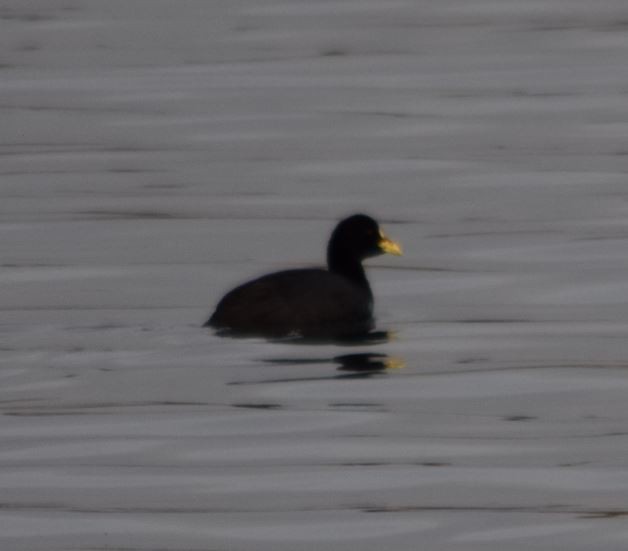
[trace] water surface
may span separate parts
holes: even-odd
[[[411,549],[436,550],[625,549],[628,542],[628,375],[628,211],[627,6],[622,2],[530,2],[451,1],[445,2],[218,2],[11,0],[0,9],[3,48],[0,60],[0,439],[0,547],[4,550],[352,550]],[[381,257],[368,262],[379,328],[391,337],[349,345],[218,338],[201,327],[218,298],[236,283],[275,269],[321,263],[328,234],[340,217],[360,210],[373,214],[404,247],[404,258]]]

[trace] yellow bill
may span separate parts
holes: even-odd
[[[378,244],[379,248],[382,252],[398,256],[401,256],[403,253],[401,246],[396,242],[392,240],[388,237],[380,230],[379,235],[379,240]]]

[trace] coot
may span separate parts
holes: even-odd
[[[388,238],[380,229],[376,221],[364,214],[356,214],[341,221],[333,231],[327,247],[327,269],[294,269],[269,274],[238,286],[223,297],[205,326],[211,326],[220,332],[241,335],[323,337],[347,337],[366,333],[373,328],[373,296],[362,263],[364,259],[385,253],[396,255],[403,254],[400,245]]]

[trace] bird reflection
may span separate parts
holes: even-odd
[[[338,371],[355,373],[372,374],[384,372],[388,370],[399,369],[405,367],[405,362],[402,358],[393,357],[379,353],[358,353],[354,354],[348,354],[334,357],[333,361],[339,365]]]
[[[279,378],[275,377],[252,381],[235,381],[227,384],[234,385],[241,385],[288,382],[299,382],[333,380],[342,380],[364,378],[386,374],[393,370],[405,367],[405,361],[401,358],[390,356],[384,353],[364,352],[357,352],[328,357],[324,356],[298,356],[275,358],[260,358],[258,362],[280,366],[306,366],[311,365],[336,366],[336,372],[331,374],[327,371],[319,374],[300,375],[296,373],[292,375]],[[390,331],[373,331],[350,338],[320,341],[311,338],[283,339],[277,341],[283,344],[306,345],[314,345],[369,346],[389,342],[395,338],[395,334]]]
[[[391,370],[405,367],[405,360],[382,353],[355,353],[341,355],[330,358],[283,358],[265,359],[260,361],[276,365],[301,365],[328,364],[337,365],[337,375],[327,375],[300,377],[289,377],[278,379],[271,379],[257,382],[297,382],[336,379],[340,380],[344,379],[367,378],[375,375],[387,373]]]

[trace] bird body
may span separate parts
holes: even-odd
[[[218,304],[214,313],[208,322],[210,326],[234,329],[243,333],[259,332],[274,335],[297,333],[311,335],[319,332],[336,334],[351,333],[357,331],[365,332],[373,328],[372,305],[372,296],[370,288],[356,285],[343,276],[321,269],[297,269],[278,272],[266,275],[237,287],[225,295]]]
[[[270,336],[276,337],[294,335],[340,337],[366,333],[373,328],[373,297],[361,260],[387,252],[396,255],[402,254],[400,246],[385,236],[373,219],[365,215],[354,215],[340,222],[333,232],[328,245],[327,256],[328,269],[295,269],[268,274],[243,284],[228,292],[219,302],[215,311],[206,324],[220,331],[235,334]]]

